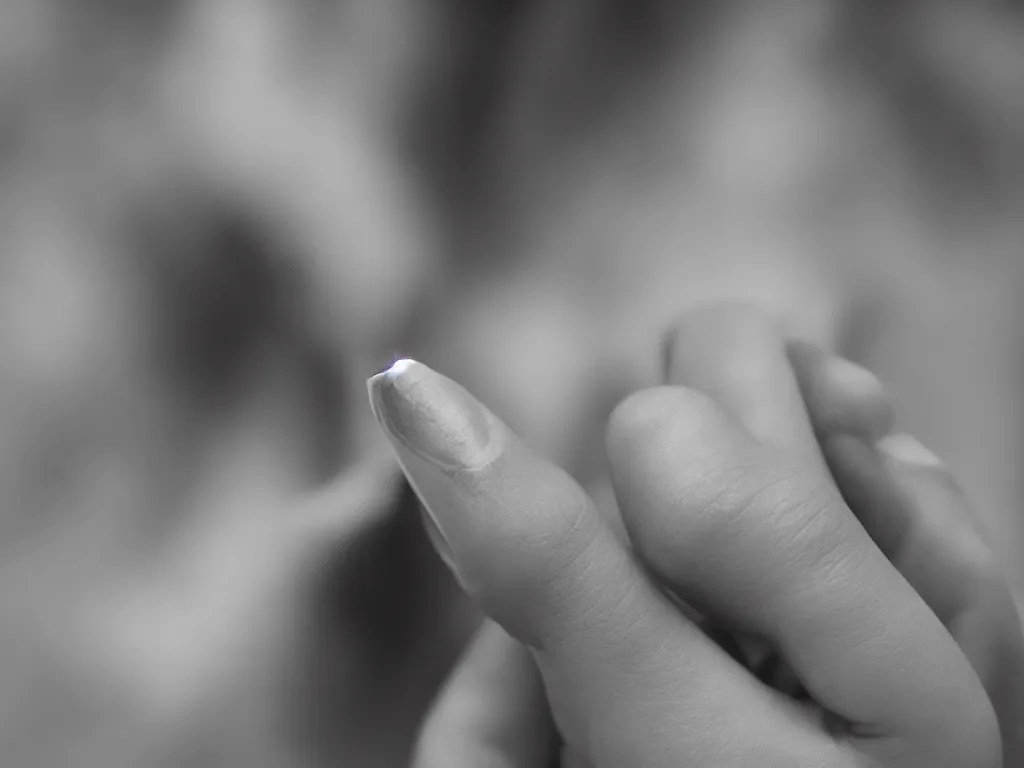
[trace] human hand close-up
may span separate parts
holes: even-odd
[[[418,0],[76,0],[9,0],[0,5],[0,684],[0,768],[469,768],[772,765],[1024,766],[1020,608],[1024,587],[1024,301],[1024,7],[1022,3],[703,0],[632,2],[422,2]]]
[[[880,383],[866,371],[805,344],[785,342],[769,319],[744,307],[723,305],[684,314],[665,345],[666,385],[633,394],[615,409],[608,426],[607,454],[624,536],[568,475],[536,455],[461,387],[419,363],[402,362],[370,381],[374,411],[426,509],[439,551],[489,619],[441,694],[422,732],[417,766],[553,764],[562,750],[562,765],[640,765],[1008,766],[1020,764],[1024,715],[1024,643],[1016,604],[960,493],[941,461],[909,436],[891,434],[894,419]]]

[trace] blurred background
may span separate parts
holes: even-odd
[[[1024,355],[1024,4],[921,0],[1,0],[0,5],[0,763],[13,768],[296,768],[405,766],[418,721],[476,621],[424,540],[411,498],[370,421],[363,380],[399,356],[415,356],[467,385],[532,443],[606,499],[600,440],[606,414],[628,391],[657,382],[657,334],[686,304],[718,297],[747,297],[777,313],[790,330],[872,367],[892,391],[903,426],[946,458],[962,481],[1013,581],[1024,588]]]

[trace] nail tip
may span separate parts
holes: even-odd
[[[433,463],[449,467],[467,467],[475,465],[486,453],[490,440],[490,429],[481,406],[458,385],[418,361],[404,357],[368,381],[371,407],[378,422],[385,432]]]
[[[910,464],[925,467],[940,467],[944,465],[942,459],[916,439],[905,433],[897,433],[888,435],[878,442],[877,446],[879,450],[894,459],[905,464]]]
[[[417,361],[411,358],[399,358],[393,362],[391,366],[386,371],[381,372],[389,377],[396,379],[405,373],[418,367],[426,367]]]
[[[862,397],[881,396],[884,390],[880,381],[874,373],[865,367],[845,358],[839,357],[832,357],[828,362],[828,371],[833,380],[848,391],[853,392]]]
[[[399,386],[403,379],[408,377],[409,372],[423,366],[416,361],[409,358],[400,358],[392,363],[388,368],[377,373],[367,379],[367,388],[370,402],[376,416],[380,421],[388,409],[388,400],[393,400],[392,404],[401,407],[398,401],[402,393]]]

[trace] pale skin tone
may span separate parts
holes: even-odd
[[[425,722],[414,765],[435,766],[651,766],[1008,766],[1021,764],[1024,715],[1024,646],[1018,609],[990,551],[972,524],[970,508],[940,460],[906,435],[889,435],[894,421],[880,384],[870,374],[804,345],[786,344],[766,317],[748,308],[723,304],[684,315],[665,343],[665,385],[629,396],[608,421],[607,452],[626,541],[568,476],[536,455],[460,387],[418,363],[403,363],[370,382],[374,410],[439,532],[434,538],[464,587],[489,617]],[[784,662],[770,679],[791,678],[781,692],[747,668],[765,649]],[[727,654],[691,607],[743,640],[746,653]]]

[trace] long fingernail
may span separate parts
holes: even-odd
[[[500,451],[496,419],[461,386],[418,362],[404,359],[367,381],[372,411],[389,442],[403,471],[420,499],[427,517],[425,524],[429,536],[440,556],[459,578],[458,567],[450,544],[451,534],[445,532],[443,513],[439,515],[437,510],[458,504],[453,495],[457,490],[450,480],[451,473],[485,467]]]
[[[925,467],[940,467],[945,464],[938,456],[909,434],[901,433],[887,436],[877,443],[877,449],[892,459],[902,463]]]
[[[371,406],[376,419],[392,442],[396,439],[405,447],[441,469],[470,469],[487,461],[491,434],[491,420],[487,411],[460,385],[414,360],[403,359],[394,363],[389,369],[370,378],[368,384]]]

